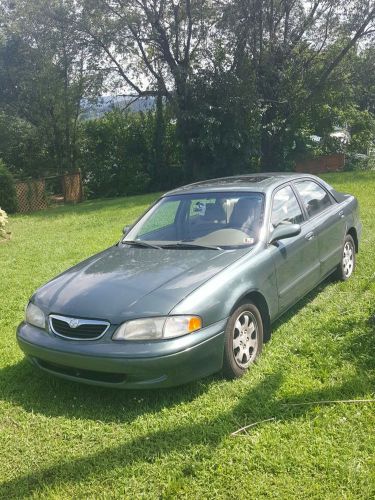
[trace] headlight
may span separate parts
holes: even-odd
[[[113,336],[113,340],[154,340],[178,337],[199,330],[202,326],[202,321],[200,317],[196,316],[171,316],[169,317],[165,317],[147,318],[134,320],[123,323],[116,331]]]
[[[25,318],[26,322],[30,324],[39,328],[44,329],[45,327],[46,319],[45,321],[45,316],[42,310],[38,307],[32,303],[30,302],[27,307],[26,310]]]

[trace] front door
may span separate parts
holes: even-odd
[[[274,228],[280,224],[301,224],[301,233],[296,236],[278,241],[271,249],[274,262],[277,281],[279,304],[279,312],[283,311],[295,303],[319,282],[320,269],[318,243],[313,223],[305,220],[303,212],[291,187],[287,185],[276,192],[273,199],[271,218],[271,236]]]

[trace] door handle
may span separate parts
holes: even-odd
[[[344,218],[345,216],[344,212],[342,209],[339,213],[340,218]]]
[[[312,231],[310,232],[305,235],[305,239],[309,240],[309,241],[314,239],[315,237],[314,231],[313,233]]]

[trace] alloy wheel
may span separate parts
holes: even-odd
[[[353,271],[354,267],[354,250],[353,246],[350,241],[347,241],[344,246],[343,253],[342,264],[345,277],[348,278],[350,277]]]
[[[242,311],[236,320],[234,325],[233,336],[233,350],[234,358],[238,366],[244,369],[248,367],[251,362],[255,360],[258,348],[258,325],[255,317],[250,311]]]

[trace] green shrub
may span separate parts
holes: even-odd
[[[14,213],[17,209],[17,199],[15,186],[13,177],[1,159],[0,162],[0,206],[9,213]]]
[[[355,170],[359,170],[366,171],[375,170],[375,161],[374,157],[363,154],[348,153],[346,156],[345,170],[351,171]]]
[[[89,198],[102,197],[111,197],[146,193],[150,191],[166,190],[179,184],[178,176],[181,171],[175,134],[175,126],[171,124],[168,116],[163,116],[163,122],[158,124],[156,118],[156,113],[150,111],[146,113],[127,113],[117,110],[113,110],[100,119],[89,120],[82,123],[82,148],[80,160],[84,179],[84,189]]]

